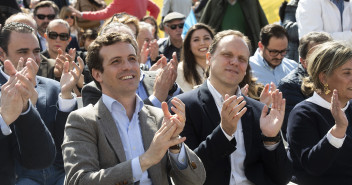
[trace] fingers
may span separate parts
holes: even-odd
[[[24,61],[23,57],[21,57],[18,62],[17,67],[17,71],[21,71],[24,67]]]
[[[269,93],[269,91],[270,85],[268,84],[267,83],[264,87],[264,88],[262,92],[263,93]]]
[[[264,105],[264,106],[262,110],[261,117],[260,119],[265,118],[268,113],[268,109],[267,105]]]
[[[171,114],[168,109],[168,106],[166,102],[162,102],[161,107],[164,114],[164,118],[168,118],[172,115]]]
[[[271,81],[270,87],[270,91],[275,91],[276,89],[276,85],[272,82]]]
[[[11,76],[12,76],[16,74],[17,72],[17,71],[10,60],[5,60],[4,63],[4,69],[10,77]]]
[[[247,83],[242,89],[241,87],[241,92],[244,96],[248,96],[248,90],[249,86]]]
[[[67,60],[65,63],[64,61],[63,69],[63,73],[68,73],[69,69],[69,63]]]
[[[172,57],[174,61],[175,63],[176,61],[176,67],[178,63],[177,55],[176,52],[173,52]]]
[[[185,110],[185,104],[179,99],[175,97],[175,98],[172,99],[171,102],[173,105],[171,108],[171,109],[177,116],[180,122],[185,123],[186,119]]]

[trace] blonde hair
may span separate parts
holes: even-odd
[[[336,41],[331,41],[315,46],[314,52],[308,56],[307,61],[308,61],[308,65],[307,69],[309,76],[303,79],[302,87],[301,88],[302,92],[306,95],[311,95],[315,91],[322,91],[324,88],[324,83],[323,85],[318,76],[322,73],[328,77],[332,74],[334,70],[345,64],[348,61],[352,59],[352,50],[351,46],[347,45],[347,43]]]

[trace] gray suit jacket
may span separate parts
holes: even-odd
[[[109,111],[101,99],[100,99],[97,104],[88,106],[71,113],[68,119],[65,130],[64,141],[62,146],[65,170],[66,174],[65,184],[82,184],[86,185],[91,184],[102,184],[106,185],[111,184],[133,184],[133,178],[131,160],[126,161],[124,150],[116,125]],[[196,154],[185,145],[186,151],[188,158],[188,164],[187,168],[183,170],[179,170],[174,162],[169,157],[167,153],[159,163],[148,169],[148,173],[154,185],[168,185],[168,176],[172,177],[175,184],[186,185],[190,185],[203,184],[205,180],[205,172],[203,164]],[[163,119],[163,113],[161,109],[145,105],[139,114],[139,118],[144,148],[148,149],[156,131],[159,129]]]

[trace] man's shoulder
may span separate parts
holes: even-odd
[[[287,67],[291,68],[292,69],[296,68],[298,65],[299,64],[295,61],[287,58],[283,58],[282,63],[283,64]]]
[[[37,79],[39,84],[44,84],[49,87],[58,88],[60,89],[60,83],[58,81],[48,78],[40,76],[36,76]]]

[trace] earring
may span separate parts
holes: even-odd
[[[325,85],[324,83],[324,93],[327,95],[331,92],[328,87],[328,86],[327,82]]]

